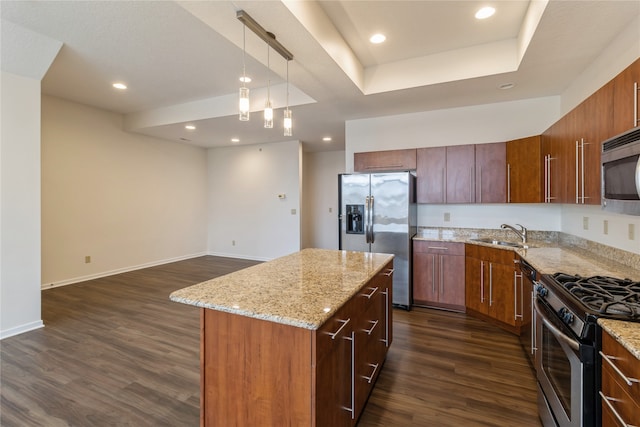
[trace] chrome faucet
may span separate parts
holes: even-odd
[[[523,226],[520,224],[515,224],[520,227],[520,230],[518,230],[512,226],[507,224],[502,224],[501,227],[503,229],[508,229],[514,232],[521,239],[523,244],[527,244],[527,229]]]

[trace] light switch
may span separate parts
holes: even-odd
[[[296,215],[296,209],[291,209],[291,215]]]

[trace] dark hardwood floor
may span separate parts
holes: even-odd
[[[0,384],[1,403],[0,426],[199,426],[199,313],[197,308],[171,302],[167,296],[174,290],[255,264],[251,261],[214,257],[201,257],[43,291],[42,312],[45,328],[2,340],[0,344],[1,371]],[[379,379],[358,426],[539,426],[536,408],[535,380],[516,337],[481,321],[459,314],[416,308],[410,312],[394,310],[394,341]]]

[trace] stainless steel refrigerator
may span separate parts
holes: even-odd
[[[417,224],[417,212],[415,194],[415,184],[416,178],[413,172],[395,172],[391,173],[355,174],[339,174],[339,249],[345,250],[394,254],[393,297],[392,301],[395,306],[410,309],[412,302],[412,237],[416,234]]]

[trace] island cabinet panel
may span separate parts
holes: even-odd
[[[602,427],[626,425],[637,425],[640,412],[640,360],[635,357],[625,348],[606,332],[602,331],[602,338],[602,376],[601,392],[602,418]]]
[[[507,203],[541,203],[544,201],[543,196],[543,162],[541,142],[541,136],[537,135],[506,142],[507,174]]]
[[[475,145],[475,203],[507,203],[506,174],[506,142],[497,143],[479,144]]]
[[[262,426],[315,426],[350,427],[356,424],[382,367],[392,339],[392,320],[391,301],[393,265],[392,260],[316,330],[312,330],[250,317],[203,308],[201,314],[201,426],[226,426],[233,425]]]
[[[461,243],[434,241],[414,240],[413,245],[414,258],[413,267],[413,297],[415,305],[421,306],[442,308],[457,311],[465,312],[465,244]]]
[[[466,303],[467,313],[474,315],[493,322],[504,329],[519,335],[522,323],[523,314],[521,309],[524,296],[523,287],[519,285],[514,261],[517,257],[513,251],[468,244],[466,248],[465,274],[466,278]]]
[[[354,171],[371,173],[372,172],[416,170],[416,149],[403,149],[401,150],[394,150],[354,153]]]

